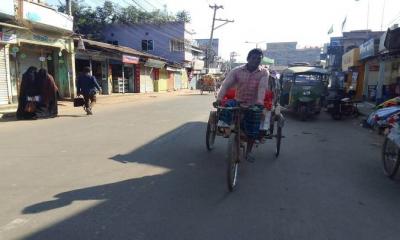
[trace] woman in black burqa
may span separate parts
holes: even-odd
[[[27,69],[27,70],[23,75],[20,87],[20,91],[18,101],[17,118],[22,120],[23,119],[34,119],[38,116],[36,116],[36,112],[28,112],[27,113],[26,108],[28,101],[28,99],[34,99],[34,98],[38,99],[40,95],[40,85],[36,77],[37,72],[36,74],[37,68],[32,66]]]
[[[43,69],[40,69],[37,75],[37,79],[40,85],[40,103],[38,104],[37,113],[37,117],[42,118],[47,118],[56,117],[58,114],[57,95],[58,89],[55,83],[54,78],[46,71],[48,70],[41,68]]]

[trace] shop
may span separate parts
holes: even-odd
[[[345,53],[342,57],[342,70],[345,75],[345,82],[344,87],[346,92],[351,91],[355,91],[355,99],[362,99],[363,92],[363,88],[364,70],[365,66],[359,62],[360,58],[360,48],[355,48]]]
[[[189,78],[189,83],[190,81],[189,88],[192,89],[199,89],[200,87],[200,81],[203,69],[204,69],[204,61],[200,60],[195,60],[193,63],[193,68],[188,72]]]
[[[9,56],[10,46],[11,43],[16,43],[16,36],[14,30],[3,27],[1,27],[0,36],[0,105],[10,104],[13,103],[12,93],[11,89],[10,70],[10,60]]]
[[[140,92],[143,93],[158,91],[162,91],[167,90],[167,79],[162,79],[161,83],[160,80],[160,69],[163,69],[166,63],[163,61],[152,59],[148,58],[145,63],[141,65],[140,84]]]
[[[376,100],[378,103],[396,96],[400,96],[400,45],[399,41],[400,37],[400,27],[395,29],[390,29],[382,35],[379,45],[379,68],[378,81],[376,91]]]
[[[59,91],[60,97],[66,98],[70,98],[72,93],[71,88],[70,73],[73,72],[73,67],[71,64],[72,58],[73,46],[68,39],[61,38],[47,34],[27,32],[17,32],[17,43],[10,45],[9,57],[10,61],[10,75],[11,89],[13,102],[16,102],[20,84],[22,79],[22,75],[26,72],[28,68],[32,66],[37,68],[38,70],[42,68],[47,70],[54,78]]]
[[[174,91],[175,89],[175,73],[179,73],[180,72],[180,68],[179,70],[178,66],[171,65],[166,67],[166,70],[168,74],[167,89],[167,91]]]
[[[75,43],[77,46],[79,41],[83,41],[85,48],[84,50],[79,50],[76,54],[76,67],[78,74],[87,66],[91,68],[92,73],[97,79],[103,90],[103,94],[137,92],[140,76],[137,71],[140,71],[139,63],[140,57],[127,54],[135,51],[135,50],[109,44],[84,39],[84,40],[75,39]]]
[[[379,64],[377,57],[379,44],[379,39],[370,39],[370,40],[360,45],[360,62],[362,66],[363,64],[364,70],[364,78],[359,81],[363,81],[363,99],[370,101],[375,101],[376,91],[376,87],[378,82]]]

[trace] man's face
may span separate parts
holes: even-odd
[[[248,66],[252,69],[256,69],[260,64],[262,59],[262,55],[258,54],[252,54],[248,57],[247,62],[248,60]]]

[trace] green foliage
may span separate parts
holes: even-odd
[[[104,2],[103,6],[99,7],[93,8],[85,4],[83,0],[72,0],[72,14],[74,18],[74,32],[85,35],[89,38],[94,39],[101,39],[101,29],[108,25],[118,23],[124,24],[147,23],[162,23],[180,21],[187,22],[187,23],[191,21],[190,13],[186,11],[179,11],[176,15],[170,14],[166,11],[166,6],[164,6],[164,10],[155,10],[148,12],[140,9],[132,5],[126,7],[122,7],[108,0]],[[65,12],[65,5],[60,5],[59,11]]]
[[[176,13],[176,17],[177,21],[188,23],[192,22],[191,21],[191,18],[190,13],[184,10],[183,10],[181,11],[180,11]]]

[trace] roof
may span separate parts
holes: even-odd
[[[283,73],[290,73],[294,74],[305,73],[309,73],[324,74],[328,74],[328,71],[324,69],[315,67],[295,66],[297,67],[290,67],[284,70]]]
[[[138,56],[144,57],[161,60],[165,61],[167,60],[161,57],[146,53],[136,50],[135,49],[123,46],[118,46],[102,42],[95,41],[86,39],[81,39],[85,42],[84,43],[90,45],[88,46],[93,46],[110,50],[117,51],[123,53],[130,54]],[[73,39],[78,42],[79,38],[78,38]]]

